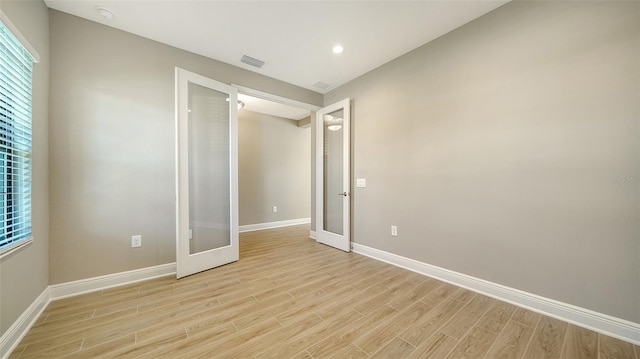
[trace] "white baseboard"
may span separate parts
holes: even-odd
[[[256,224],[244,225],[239,226],[239,233],[268,229],[277,228],[290,226],[303,224],[307,224],[311,222],[311,218],[299,218],[301,219],[296,219],[280,221]]]
[[[640,324],[628,321],[597,312],[533,294],[435,266],[373,248],[356,243],[352,243],[354,252],[443,281],[537,312],[546,315],[613,337],[629,342],[640,345]]]
[[[50,301],[50,292],[48,286],[32,303],[0,338],[0,358],[5,359],[9,357],[12,352],[20,342],[39,317]]]
[[[106,289],[164,276],[172,275],[176,273],[176,262],[166,264],[107,275],[90,278],[53,285],[49,286],[51,300],[55,300],[100,290]]]
[[[314,231],[310,231],[310,235],[309,236],[310,238],[315,240],[317,239],[316,236],[316,232]]]

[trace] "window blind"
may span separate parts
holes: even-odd
[[[32,158],[32,68],[34,59],[17,38],[13,35],[4,22],[0,21],[0,201],[0,253],[19,244],[20,242],[31,238],[31,192]]]

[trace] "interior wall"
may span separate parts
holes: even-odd
[[[48,254],[49,240],[48,157],[48,108],[49,86],[49,29],[48,10],[43,1],[10,1],[2,0],[0,4],[0,8],[26,39],[36,50],[40,56],[40,62],[33,66],[32,111],[32,233],[34,237],[33,243],[16,251],[0,260],[0,337],[16,320],[46,288],[48,284],[49,266]]]
[[[304,218],[309,218],[311,214],[311,156],[310,145],[311,139],[310,128],[300,128],[295,120],[259,113],[244,109],[239,112],[239,225],[257,224]],[[277,213],[272,212],[272,206],[277,206]]]
[[[353,240],[357,243],[637,323],[640,323],[640,103],[640,2],[544,2],[514,1],[325,95],[325,106],[347,97],[353,98],[353,178],[367,178],[367,188],[354,188]],[[390,237],[390,225],[398,225],[398,237]]]
[[[248,71],[67,14],[50,9],[51,45],[51,92],[50,171],[51,215],[50,238],[50,283],[53,284],[168,263],[175,261],[175,190],[174,67],[180,67],[225,83],[231,83],[320,106],[323,95]],[[131,235],[142,234],[142,248],[131,248]]]

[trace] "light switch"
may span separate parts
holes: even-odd
[[[366,179],[364,178],[360,178],[356,179],[356,187],[359,188],[365,188],[366,186]]]

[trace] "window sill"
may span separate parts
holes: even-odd
[[[0,259],[5,257],[18,250],[25,247],[33,242],[33,236],[32,236],[28,238],[12,244],[4,248],[0,249]]]

